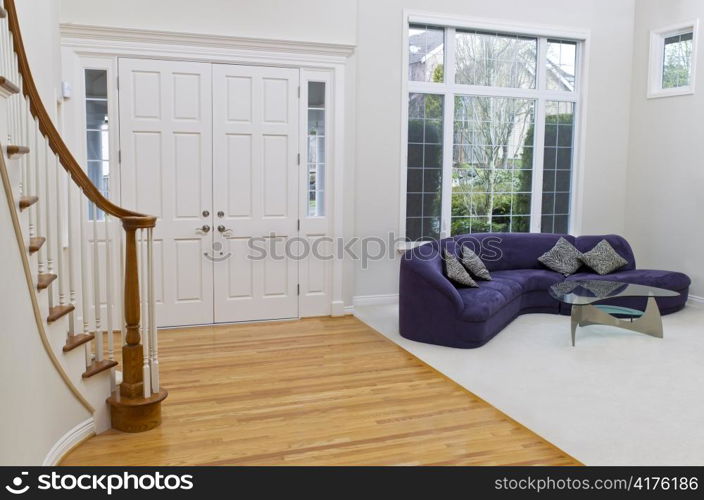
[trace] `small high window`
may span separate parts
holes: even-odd
[[[649,78],[648,94],[649,98],[689,94],[694,93],[694,87],[698,22],[693,22],[652,31],[651,36]]]

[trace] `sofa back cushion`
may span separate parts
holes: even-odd
[[[482,259],[489,271],[494,271],[516,269],[546,269],[537,259],[553,247],[561,236],[574,245],[574,236],[557,234],[519,233],[476,233],[455,236],[441,241],[440,245],[457,254],[462,245],[466,245]]]
[[[576,237],[575,246],[580,252],[585,253],[591,250],[602,240],[606,240],[620,256],[629,262],[617,271],[623,271],[632,270],[636,268],[635,256],[629,243],[621,236],[613,234],[607,235],[589,235]],[[583,271],[587,268],[583,267]]]
[[[537,258],[549,250],[563,237],[581,252],[587,252],[603,239],[606,239],[617,252],[629,262],[618,271],[635,270],[635,259],[631,247],[623,237],[616,235],[596,235],[576,237],[564,234],[520,233],[473,233],[434,241],[410,250],[403,256],[402,260],[409,260],[407,264],[417,269],[423,268],[426,272],[443,274],[443,267],[440,249],[446,249],[458,257],[462,243],[466,245],[480,256],[490,272],[515,269],[548,269]],[[580,271],[588,271],[585,265]]]

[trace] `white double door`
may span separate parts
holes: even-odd
[[[299,215],[298,132],[298,99],[299,71],[295,69],[151,60],[119,59],[120,148],[121,152],[121,195],[123,205],[158,217],[155,233],[155,254],[157,312],[160,326],[171,326],[298,317],[298,262],[285,254],[288,243],[297,236]]]

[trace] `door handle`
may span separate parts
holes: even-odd
[[[222,234],[225,236],[229,236],[232,234],[232,230],[227,228],[223,225],[218,225],[217,230]]]
[[[200,227],[196,228],[196,232],[203,233],[201,234],[205,234],[209,233],[210,229],[211,229],[209,225],[208,226],[207,224]]]

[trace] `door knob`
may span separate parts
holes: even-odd
[[[209,225],[207,225],[207,224],[195,229],[195,230],[204,234],[207,234],[210,230],[211,229]]]
[[[225,216],[224,211],[218,211],[217,214],[218,217],[221,218]]]
[[[217,229],[224,237],[228,237],[232,236],[232,230],[228,228],[227,228],[223,225],[219,225],[217,228]]]
[[[202,216],[204,217],[208,217],[210,214],[211,213],[207,210],[203,210],[202,212]]]

